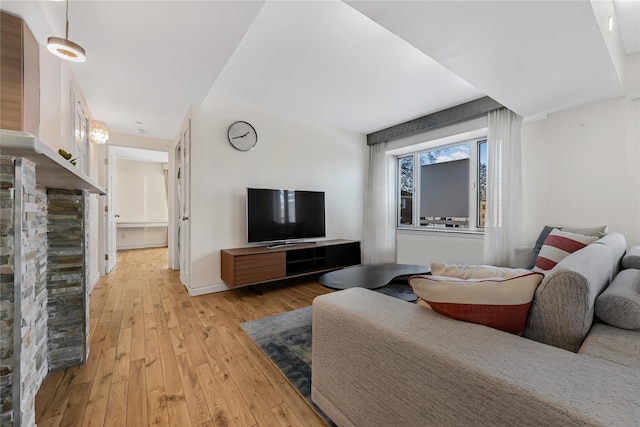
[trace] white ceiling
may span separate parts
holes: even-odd
[[[213,93],[239,99],[292,115],[298,115],[352,131],[368,133],[483,96],[481,92],[391,32],[386,30],[345,3],[332,1],[318,2],[270,2],[266,3],[213,86]]]
[[[623,89],[590,2],[586,1],[412,1],[399,3],[391,1],[349,1],[352,6],[395,33],[491,97],[524,117],[538,115],[620,94]]]
[[[623,94],[606,38],[588,0],[491,2],[487,1],[340,2],[334,1],[105,1],[73,0],[70,4],[70,38],[87,50],[87,63],[71,65],[94,117],[107,123],[112,132],[135,135],[135,129],[143,129],[145,136],[173,140],[190,104],[199,105],[209,93],[235,98],[287,114],[361,133],[371,132],[486,95],[526,117]],[[24,17],[41,45],[49,36],[64,36],[65,2],[2,0],[1,8]],[[624,42],[626,54],[640,50],[640,0],[614,0],[619,21],[613,34]]]

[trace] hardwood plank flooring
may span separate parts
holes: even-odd
[[[316,296],[331,292],[311,278],[266,285],[262,296],[246,288],[195,297],[190,297],[179,279],[179,272],[167,269],[167,248],[119,251],[117,269],[100,279],[90,298],[90,357],[85,365],[49,373],[36,397],[36,421],[39,426],[168,426],[179,427],[196,426],[241,427],[272,426],[326,426],[323,422],[240,328],[240,323],[307,306]]]

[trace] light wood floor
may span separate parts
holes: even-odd
[[[100,280],[90,298],[90,357],[85,365],[51,373],[46,378],[36,398],[36,421],[39,426],[150,426],[325,426],[323,422],[240,328],[239,323],[310,305],[313,298],[328,291],[315,281],[297,282],[267,287],[262,297],[246,288],[190,298],[175,271],[167,269],[167,251],[163,248],[120,252],[116,270]]]

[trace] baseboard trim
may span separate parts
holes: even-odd
[[[100,276],[99,272],[96,272],[96,274],[91,280],[90,278],[89,294],[91,294],[96,286],[99,280],[100,280]]]
[[[149,244],[147,245],[125,245],[117,246],[116,250],[142,249],[152,248],[163,247],[167,247],[167,245],[165,244]]]
[[[206,286],[202,287],[192,288],[188,290],[189,296],[196,296],[225,291],[231,289],[224,284],[219,284],[215,285]]]

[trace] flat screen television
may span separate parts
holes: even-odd
[[[321,238],[326,237],[325,224],[325,193],[320,191],[311,191],[247,188],[247,235],[249,243],[272,242],[283,242],[298,241],[304,239]]]

